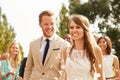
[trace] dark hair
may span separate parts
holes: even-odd
[[[54,14],[54,13],[48,10],[44,11],[41,11],[43,12],[39,14],[39,22],[41,22],[43,16],[47,15],[48,16],[53,16]]]
[[[106,54],[109,54],[107,55],[111,54],[112,48],[112,44],[111,39],[107,36],[103,36],[98,39],[97,44],[98,44],[101,39],[105,39],[105,40],[107,43]]]

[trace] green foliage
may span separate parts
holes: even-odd
[[[104,33],[103,30],[106,30],[106,31],[109,30],[109,28],[117,28],[120,29],[120,11],[119,11],[119,8],[120,8],[120,1],[119,0],[111,0],[111,2],[108,2],[109,3],[109,10],[110,10],[110,12],[109,15],[107,15],[107,17],[105,17],[103,16],[103,17],[101,17],[102,19],[101,22],[99,22],[99,24],[98,24],[99,26],[98,26],[100,30],[100,32],[103,32]],[[105,12],[106,12],[106,11]],[[104,13],[105,14],[105,13]],[[107,13],[106,14],[107,14]]]
[[[106,32],[105,34],[110,37],[112,42],[114,46],[112,47],[114,47],[116,43],[120,40],[120,29],[118,28],[109,28]]]
[[[71,3],[71,1],[73,2],[74,1],[74,3],[71,4],[69,5],[70,13],[71,14],[75,14],[75,13],[84,15],[84,16],[88,17],[91,23],[94,23],[96,19],[96,16],[100,16],[101,18],[101,16],[105,18],[107,18],[107,17],[110,13],[109,5],[108,1],[110,0],[87,0],[89,1],[83,4],[79,4],[78,6],[78,2],[75,2],[76,0],[71,0],[70,0],[70,3]],[[74,8],[70,8],[75,5],[76,5]]]
[[[1,14],[0,19],[0,55],[1,53],[6,51],[7,47],[10,43],[13,37],[14,39],[15,35],[12,31],[13,31],[12,27],[9,25],[8,24],[6,16],[4,14],[0,13]],[[1,9],[0,11],[1,13]],[[10,32],[11,32],[11,33],[10,34]]]
[[[15,37],[14,29],[13,29],[11,25],[9,25],[6,17],[4,13],[3,15],[1,10],[0,8],[0,54],[1,54],[7,51],[9,45],[13,40]]]
[[[69,5],[70,3],[69,9],[70,9],[69,13],[71,14],[76,13],[77,9],[79,9],[80,4],[80,0],[69,0]]]
[[[59,30],[58,34],[63,38],[67,33],[68,35],[68,23],[69,19],[68,18],[68,13],[67,15],[68,11],[65,6],[66,5],[62,4],[62,8],[61,8],[59,16],[60,20],[59,26]]]
[[[120,61],[120,40],[114,44],[116,45],[114,48],[116,52],[115,56],[116,55],[117,55]]]
[[[99,25],[97,25],[99,30],[98,33],[100,33],[100,34],[109,36],[111,39],[113,44],[113,48],[115,49],[117,57],[118,56],[120,56],[119,52],[120,54],[120,9],[119,11],[120,7],[120,0],[87,0],[89,1],[83,4],[80,3],[80,0],[69,0],[69,9],[68,13],[71,15],[72,14],[81,14],[89,18],[89,19],[92,24],[96,23],[97,20],[98,24]],[[63,20],[65,19],[61,19],[60,26],[66,26],[67,23],[63,23],[65,22]],[[62,35],[65,35],[65,32],[62,32],[66,30],[63,27],[61,30],[60,28],[60,33],[62,33]],[[64,15],[59,15],[62,16]],[[119,58],[120,60],[120,57]]]
[[[22,56],[22,59],[24,59],[24,54],[23,49],[20,43],[20,48]]]
[[[105,34],[110,37],[111,41],[112,41],[113,47],[114,48],[116,53],[114,54],[118,56],[118,57],[120,61],[120,28],[109,28],[106,32]]]
[[[111,13],[114,14],[110,16],[112,16],[114,20],[113,21],[114,24],[120,23],[120,9],[119,11],[120,7],[120,0],[111,0],[110,4],[111,4],[110,8],[111,6]]]
[[[0,7],[0,54],[2,54],[7,51],[8,47],[10,44],[10,43],[14,41],[16,35],[14,31],[14,28],[8,23],[7,18],[5,14],[2,14],[2,11]],[[21,54],[22,52],[22,57],[24,57],[24,53],[21,45],[20,44]]]

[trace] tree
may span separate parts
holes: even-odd
[[[95,22],[97,16],[100,16],[101,18],[101,16],[105,18],[110,14],[109,6],[108,1],[110,0],[87,0],[89,1],[83,4],[80,3],[80,0],[69,0],[70,5],[69,6],[69,13],[71,14],[78,13],[76,14],[81,14],[89,18],[90,22],[93,23]],[[74,7],[75,8],[71,8],[73,5]],[[75,4],[77,6],[74,6]],[[72,1],[72,5],[71,3]]]
[[[80,5],[80,0],[69,0],[69,5],[70,3],[69,9],[70,9],[69,13],[72,14],[78,12],[76,11],[80,11],[78,10]]]
[[[2,14],[1,7],[0,9],[0,54],[1,54],[7,51],[9,44],[13,41],[15,37],[15,33],[14,30],[11,25],[9,25],[5,14]]]
[[[113,48],[114,48],[116,52],[117,53],[115,54],[120,56],[120,46],[117,45],[120,44],[120,9],[119,11],[120,5],[120,0],[87,0],[89,1],[83,4],[79,4],[78,1],[79,0],[69,0],[69,13],[71,14],[75,14],[75,13],[84,15],[89,18],[89,19],[91,23],[91,24],[95,24],[97,20],[98,24],[99,25],[96,25],[99,30],[98,33],[100,33],[100,34],[109,36],[112,40],[113,44]],[[120,57],[119,58],[120,60]]]
[[[115,55],[117,55],[120,60],[120,28],[109,28],[106,32],[105,34],[110,37],[110,38],[112,42],[113,47],[115,50]]]
[[[118,24],[118,22],[120,27],[120,9],[119,11],[120,7],[120,0],[112,0],[110,1],[111,7],[110,5],[111,9],[111,13],[112,13],[111,17],[114,17],[112,19],[114,20],[112,20],[114,24]]]
[[[63,38],[67,33],[68,35],[68,20],[69,22],[68,15],[68,11],[65,6],[66,5],[62,4],[62,7],[59,14],[59,20],[60,18],[59,26],[59,30],[58,35],[59,35]]]

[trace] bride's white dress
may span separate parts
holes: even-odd
[[[84,51],[82,50],[77,50],[73,49],[71,56],[70,58],[69,51],[70,53],[70,48],[68,48],[67,51],[66,65],[66,69],[65,67],[67,74],[67,80],[93,80],[91,76],[90,71],[91,65],[90,67],[90,62],[86,56],[84,56]]]

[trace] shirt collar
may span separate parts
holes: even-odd
[[[54,39],[55,34],[52,35],[52,36],[48,38],[50,41]],[[44,42],[47,38],[47,37],[43,35],[43,40]]]

